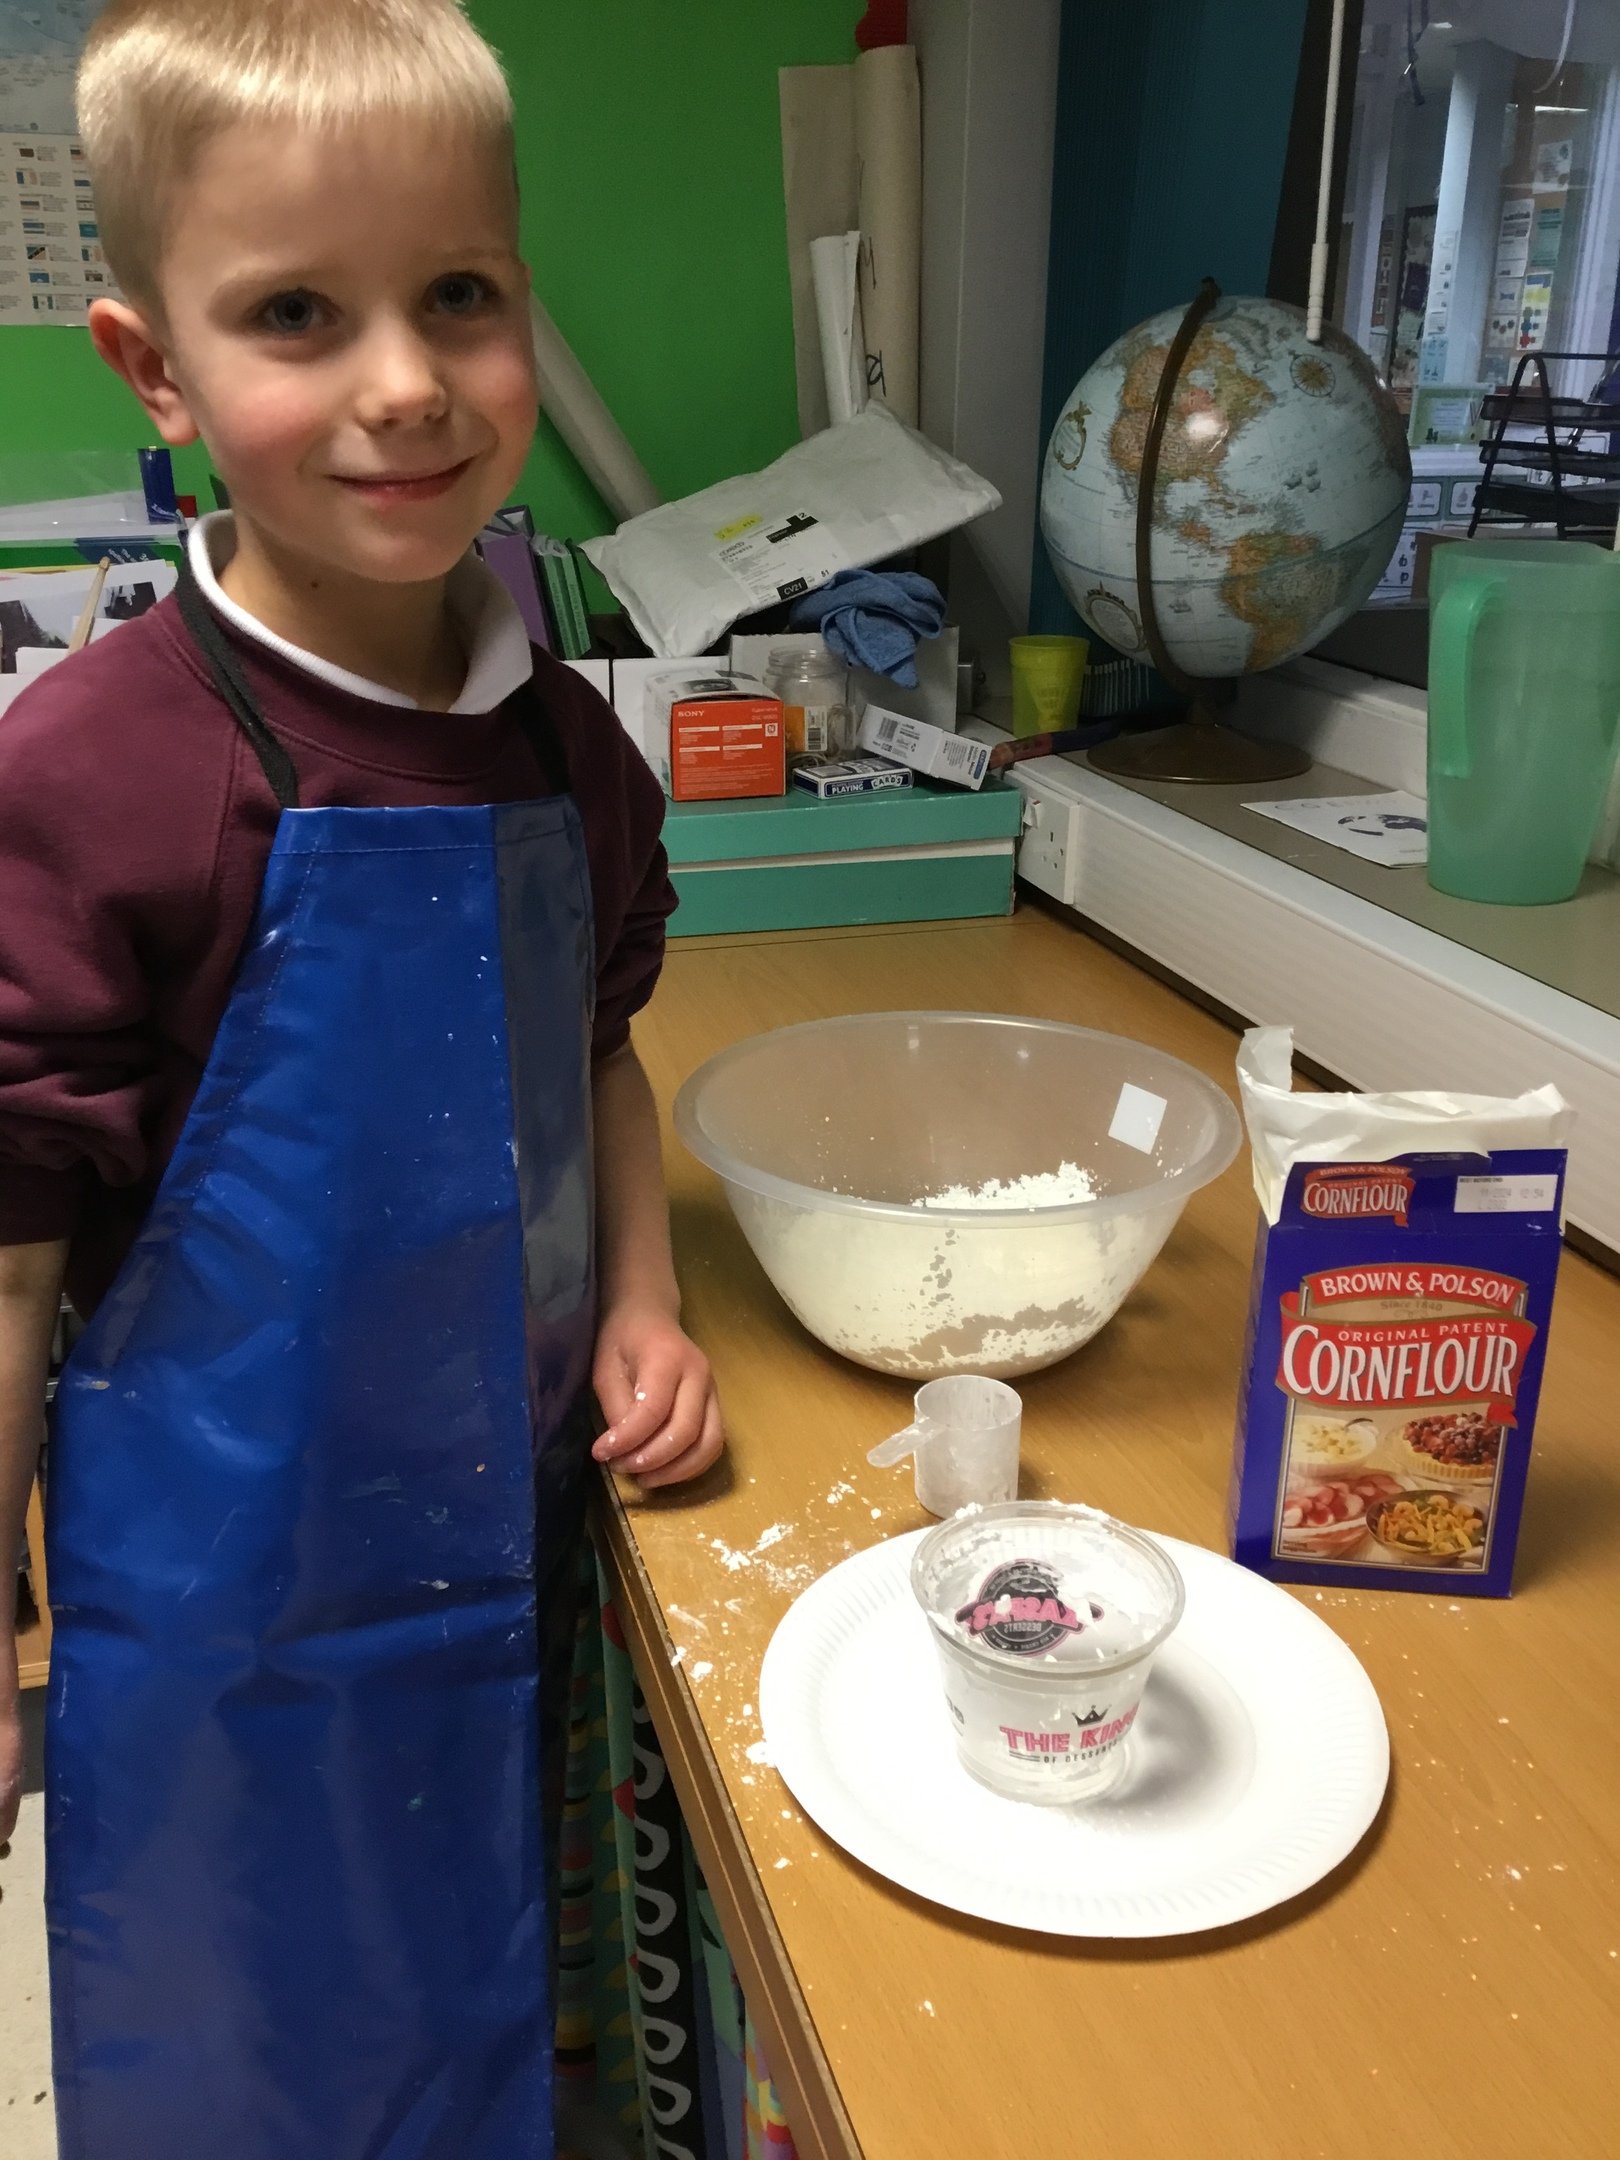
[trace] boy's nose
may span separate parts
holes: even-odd
[[[416,424],[442,417],[448,409],[449,395],[434,354],[421,339],[403,330],[380,333],[366,343],[356,415],[364,426],[371,428]]]

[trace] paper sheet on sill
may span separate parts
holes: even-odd
[[[1427,810],[1423,799],[1401,790],[1384,793],[1245,803],[1244,808],[1366,860],[1387,867],[1410,867],[1427,863]]]

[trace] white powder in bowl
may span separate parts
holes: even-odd
[[[778,1291],[805,1326],[827,1346],[859,1363],[916,1380],[964,1370],[1005,1378],[1041,1369],[1072,1353],[1105,1326],[1154,1258],[1180,1212],[1180,1199],[1132,1213],[1080,1214],[1066,1221],[1044,1222],[1029,1210],[1094,1198],[1090,1174],[1069,1162],[1056,1171],[929,1195],[914,1203],[915,1218],[798,1207],[733,1187],[730,1195],[745,1233]],[[972,1209],[982,1221],[941,1222],[933,1208]]]
[[[1010,1180],[992,1179],[975,1188],[962,1185],[952,1186],[912,1204],[928,1209],[955,1209],[984,1211],[1026,1209],[1088,1202],[1095,1197],[1095,1182],[1090,1172],[1068,1160],[1055,1172],[1032,1173]]]

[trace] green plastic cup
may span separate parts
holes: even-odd
[[[1088,640],[1072,636],[1039,635],[1015,637],[1010,642],[1013,689],[1013,732],[1017,738],[1072,728],[1077,722],[1089,650]]]

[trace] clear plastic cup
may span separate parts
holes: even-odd
[[[963,1508],[1009,1502],[1017,1498],[1022,1405],[1018,1392],[1001,1382],[976,1375],[955,1375],[925,1383],[914,1395],[914,1423],[869,1451],[868,1459],[875,1467],[888,1467],[912,1455],[917,1501],[935,1516],[948,1517]]]
[[[932,1629],[961,1762],[980,1783],[1007,1797],[1058,1805],[1095,1798],[1110,1789],[1125,1768],[1126,1748],[1156,1652],[1181,1618],[1185,1597],[1179,1570],[1148,1536],[1092,1509],[1058,1503],[1015,1502],[958,1515],[924,1537],[912,1560],[911,1585]]]

